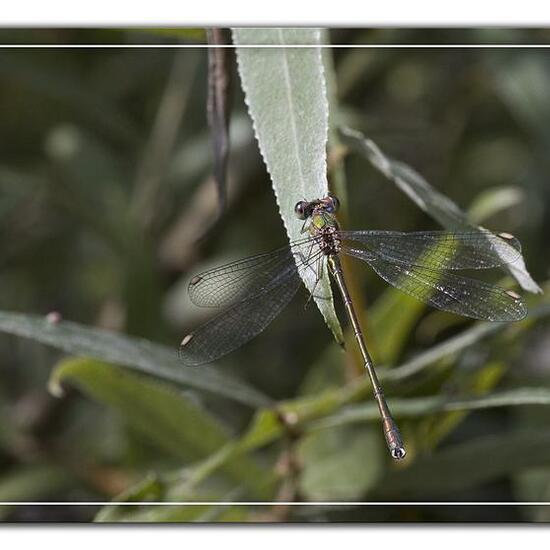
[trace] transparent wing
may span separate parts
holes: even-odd
[[[300,258],[305,267],[313,262],[313,257],[318,250],[312,238],[306,238],[274,251],[242,259],[210,270],[194,276],[189,285],[188,290],[191,301],[196,305],[203,307],[224,307],[234,304],[263,292],[279,282],[279,277],[286,272],[287,266],[295,264],[295,258]]]
[[[283,272],[279,273],[276,279],[277,283],[272,283],[269,287],[248,299],[233,304],[226,310],[185,337],[182,342],[179,349],[179,356],[184,363],[189,366],[195,366],[211,362],[237,349],[263,331],[268,325],[290,301],[297,291],[302,281],[295,265],[289,263]]]
[[[505,233],[495,234],[487,231],[463,232],[430,231],[418,232],[369,231],[340,231],[339,234],[344,243],[354,248],[358,248],[358,242],[368,251],[388,262],[420,266],[435,269],[484,269],[512,263],[521,256],[521,247],[519,241],[511,235]]]
[[[527,312],[524,304],[519,296],[513,292],[481,281],[460,276],[437,269],[422,266],[388,262],[382,255],[376,255],[364,250],[352,248],[345,246],[343,252],[367,262],[376,272],[380,276],[390,284],[419,300],[427,303],[436,308],[476,319],[492,321],[515,321],[523,319]]]

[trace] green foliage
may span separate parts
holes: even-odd
[[[46,317],[41,318],[36,316],[4,312],[0,312],[0,329],[6,332],[33,339],[59,348],[68,353],[93,357],[101,360],[120,364],[152,375],[195,388],[223,395],[252,406],[269,404],[269,399],[263,396],[255,390],[213,369],[190,370],[182,369],[174,351],[149,341],[126,337],[110,332],[82,326],[68,321],[50,323]]]
[[[300,480],[301,494],[308,500],[314,501],[325,500],[350,501],[358,500],[374,486],[383,471],[384,444],[375,426],[356,428],[348,426],[342,426],[332,429],[312,432],[302,439],[297,450],[298,456],[304,465]]]
[[[428,397],[401,399],[391,400],[392,411],[397,418],[404,418],[422,416],[437,412],[450,411],[470,411],[489,408],[528,405],[550,405],[550,391],[543,388],[518,388],[513,390],[485,394],[480,397],[455,397],[443,395],[439,395]],[[378,411],[374,403],[345,407],[333,415],[328,416],[313,426],[320,428],[372,421],[378,419]]]
[[[343,138],[360,152],[418,206],[443,226],[449,229],[466,231],[475,229],[468,221],[466,214],[450,199],[432,187],[426,180],[407,164],[388,158],[375,143],[358,132],[349,128],[343,128],[342,133]],[[522,287],[531,292],[541,292],[540,288],[531,277],[526,268],[523,259],[519,258],[512,264],[506,266]],[[478,229],[483,229],[480,225]]]
[[[373,333],[377,335],[376,340],[376,360],[383,364],[394,364],[406,343],[407,336],[422,314],[426,306],[421,302],[397,290],[389,288],[384,293],[376,302],[370,312],[370,325]]]
[[[138,376],[134,375],[108,364],[86,359],[69,359],[62,362],[53,370],[50,380],[50,387],[58,394],[60,385],[67,382],[76,386],[92,398],[111,407],[124,416],[130,425],[140,432],[163,451],[171,454],[186,462],[207,456],[229,442],[230,437],[225,428],[196,402],[170,386]],[[243,460],[234,463],[227,461],[225,468],[230,476],[244,485],[253,487],[260,472],[251,460]]]
[[[211,178],[213,158],[205,113],[207,57],[200,49],[88,51],[7,51],[0,61],[2,91],[0,174],[0,404],[0,501],[107,501],[109,506],[51,511],[55,520],[122,522],[350,521],[358,518],[357,500],[546,500],[550,483],[548,332],[550,306],[535,280],[548,291],[548,199],[547,59],[535,51],[487,50],[474,56],[468,52],[388,50],[253,49],[249,43],[318,45],[341,37],[314,29],[233,29],[236,47],[227,211],[212,228],[218,207]],[[301,224],[293,212],[295,202],[324,195],[330,188],[342,199],[341,222],[348,229],[431,230],[430,223],[459,228],[479,223],[518,235],[525,255],[509,272],[528,292],[529,317],[515,324],[473,322],[433,310],[377,280],[364,265],[345,264],[366,333],[388,401],[407,442],[408,458],[397,466],[387,455],[369,382],[355,371],[352,336],[345,351],[328,335],[317,308],[339,341],[342,333],[326,278],[317,307],[306,306],[305,289],[273,325],[255,340],[216,365],[187,369],[176,358],[180,337],[217,312],[197,309],[187,301],[186,286],[193,274],[224,261],[275,248],[300,236]],[[204,31],[193,29],[109,30],[108,40],[165,42],[205,40]],[[346,502],[346,507],[283,507],[228,506],[219,502],[294,500]],[[391,42],[416,39],[415,31],[347,30],[351,41]],[[45,519],[42,508],[11,506],[0,509],[5,520]],[[549,520],[543,508],[530,507],[513,518]],[[449,519],[440,511],[419,509],[417,519]],[[381,513],[361,508],[361,519],[376,521]],[[384,509],[386,520],[403,520],[399,510]],[[50,37],[67,43],[69,31],[57,30]],[[527,29],[519,33],[528,42],[534,36]],[[58,309],[64,320],[46,313]]]

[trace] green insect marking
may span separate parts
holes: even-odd
[[[318,232],[328,228],[329,227],[334,227],[337,229],[338,226],[335,217],[325,212],[321,211],[319,212],[314,212],[311,218],[311,222],[309,228],[310,233],[314,235]]]

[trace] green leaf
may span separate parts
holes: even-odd
[[[550,432],[534,430],[508,433],[501,435],[488,437],[453,446],[429,456],[422,457],[408,468],[392,470],[379,484],[379,490],[389,497],[397,497],[401,500],[413,495],[435,496],[453,491],[462,491],[519,471],[525,468],[547,464],[550,460]]]
[[[490,361],[481,368],[477,369],[452,369],[445,381],[445,385],[452,388],[455,396],[463,395],[472,398],[494,397],[491,393],[502,379],[509,367],[508,365],[500,361]],[[417,426],[417,433],[421,434],[418,448],[427,449],[432,449],[461,423],[469,413],[476,408],[474,405],[473,409],[452,410],[444,413],[438,412],[424,418]]]
[[[180,492],[173,495],[169,495],[169,482],[163,481],[155,474],[150,474],[141,481],[114,499],[115,504],[104,506],[97,514],[93,521],[100,522],[138,522],[191,521],[195,522],[210,521],[238,521],[234,513],[242,507],[222,506],[215,504],[220,501],[230,502],[243,492],[239,489],[224,495],[216,494],[193,494]],[[131,505],[126,505],[123,503],[140,503],[148,501],[185,502],[199,501],[204,502],[212,502],[212,505],[199,505],[177,506],[170,503],[165,506],[144,504],[143,506]],[[246,515],[243,508],[243,520]]]
[[[227,522],[242,522],[247,520],[246,507],[240,506],[224,506],[212,504],[212,505],[186,505],[177,506],[173,505],[159,506],[128,507],[119,509],[116,514],[109,515],[99,514],[94,520],[98,522],[121,522],[144,523],[171,523],[175,522],[179,523],[188,522],[198,523]],[[226,500],[222,498],[219,500]]]
[[[118,507],[108,506],[104,507],[96,517],[95,521],[99,523],[124,523],[128,522],[133,523],[185,522],[195,522],[206,507],[209,510],[209,506],[204,507],[200,506],[177,506],[173,505],[157,506],[122,506]]]
[[[477,223],[482,221],[494,215],[503,210],[507,209],[520,203],[525,199],[523,190],[518,187],[509,186],[507,187],[502,187],[494,187],[480,193],[474,200],[468,210],[468,217],[472,222]]]
[[[468,347],[492,335],[503,331],[509,328],[507,323],[497,323],[482,322],[474,324],[474,326],[428,349],[402,364],[390,370],[385,370],[380,373],[381,380],[401,380],[417,374],[429,366],[444,358],[451,356],[462,351]],[[514,326],[522,326],[519,322]],[[531,317],[534,313],[531,311],[529,315]]]
[[[229,378],[211,367],[203,367],[196,369],[184,367],[178,359],[175,350],[154,344],[147,340],[133,338],[112,332],[89,327],[66,321],[51,323],[44,317],[18,313],[0,311],[0,331],[28,338],[57,348],[72,354],[90,357],[100,360],[121,365],[194,388],[207,391],[227,397],[253,407],[270,406],[271,400],[256,390],[239,381]]]
[[[69,383],[76,386],[96,400],[111,406],[121,413],[134,428],[145,434],[162,449],[180,458],[187,460],[203,456],[214,451],[228,441],[229,437],[213,417],[171,387],[153,380],[132,374],[109,364],[90,359],[70,358],[60,362],[52,372],[48,386],[57,394],[62,384]]]
[[[137,502],[150,501],[154,502],[163,500],[166,489],[166,485],[156,473],[150,472],[142,479],[137,483],[131,486],[118,495],[113,499],[117,502]],[[118,506],[106,506],[99,511],[95,519],[106,520],[116,515],[115,512]]]
[[[50,386],[57,388],[61,383],[70,382],[95,399],[112,407],[123,415],[131,426],[145,435],[160,448],[184,460],[201,458],[212,454],[230,441],[230,437],[217,420],[197,404],[169,386],[125,371],[108,364],[86,359],[69,359],[61,362],[52,373],[50,380]],[[234,479],[252,488],[259,488],[264,477],[263,472],[252,461],[243,457],[238,461],[228,460],[224,465],[224,471]]]
[[[300,479],[300,489],[309,501],[322,500],[352,501],[361,498],[377,481],[383,470],[384,450],[379,430],[369,427],[342,426],[338,428],[311,433],[302,438],[298,447],[298,454],[302,468]]]
[[[550,405],[550,389],[542,388],[520,388],[474,397],[450,397],[446,395],[437,395],[426,397],[388,400],[392,413],[396,418],[411,418],[439,412],[460,411],[512,406],[539,405]],[[372,402],[359,405],[348,406],[337,413],[316,422],[311,426],[319,429],[378,420],[379,412],[376,404]]]
[[[328,134],[328,109],[327,94],[320,48],[246,48],[241,46],[253,44],[280,45],[291,44],[304,44],[319,45],[321,33],[319,29],[266,29],[241,28],[233,30],[233,39],[236,45],[238,68],[247,104],[261,152],[271,178],[282,219],[290,241],[301,238],[302,222],[295,217],[294,206],[298,201],[315,199],[328,195],[326,149]],[[339,343],[343,341],[342,330],[335,312],[327,269],[323,269],[323,278],[316,286],[314,299],[330,329]],[[304,270],[302,277],[307,288],[312,291],[315,284],[315,275],[308,270]]]
[[[275,440],[283,434],[285,427],[279,418],[282,414],[286,419],[287,424],[297,424],[304,425],[310,421],[330,414],[354,395],[361,385],[357,384],[353,386],[327,390],[316,395],[310,395],[301,398],[280,403],[277,410],[272,409],[262,410],[257,412],[249,428],[239,442],[239,448],[249,450],[262,446]]]
[[[376,301],[371,308],[369,314],[370,329],[376,336],[376,361],[382,364],[394,364],[407,342],[408,335],[426,308],[425,304],[404,293],[389,287]]]
[[[385,155],[373,141],[357,131],[349,128],[342,128],[341,132],[344,142],[365,156],[371,164],[390,180],[420,208],[432,217],[443,226],[451,230],[473,231],[477,229],[484,230],[482,226],[475,226],[469,223],[467,216],[453,201],[435,189],[419,174],[409,166],[404,163],[394,160]],[[513,275],[524,290],[540,294],[542,290],[527,271],[523,257],[521,255],[514,263],[506,265],[506,269]]]
[[[480,322],[458,334],[428,349],[395,368],[383,370],[379,373],[380,380],[390,380],[395,381],[402,380],[417,374],[429,366],[444,358],[449,357],[490,336],[505,331],[511,331],[517,336],[518,332],[527,331],[535,320],[547,318],[550,313],[550,304],[542,302],[540,304],[530,309],[528,316],[525,320],[511,325],[507,323],[498,323]]]

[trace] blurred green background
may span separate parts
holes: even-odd
[[[58,310],[65,319],[151,340],[176,351],[182,336],[212,313],[193,307],[186,296],[186,284],[194,273],[229,260],[283,246],[286,239],[271,186],[254,138],[235,67],[233,73],[228,205],[219,221],[210,136],[206,118],[207,60],[204,31],[54,30],[1,32],[2,43],[197,43],[197,49],[0,50],[0,309],[42,315]],[[514,233],[521,241],[529,272],[543,288],[549,276],[550,194],[550,51],[533,49],[338,49],[333,52],[339,101],[339,122],[366,133],[391,157],[406,162],[487,228]],[[328,427],[305,427],[247,455],[271,488],[265,498],[351,501],[349,507],[267,508],[133,508],[1,506],[1,518],[13,521],[86,521],[94,519],[148,521],[490,521],[549,520],[546,507],[354,507],[353,500],[509,501],[550,500],[550,439],[548,407],[520,405],[404,416],[403,433],[411,445],[408,463],[396,466],[387,459],[378,423],[368,420],[331,427],[330,415],[318,414]],[[209,455],[202,449],[175,450],[124,405],[124,380],[114,399],[69,381],[60,399],[48,392],[49,373],[65,355],[31,340],[0,334],[0,500],[104,501],[130,494],[145,498],[192,500],[255,500],[243,485],[216,473],[198,491],[178,493],[179,473]],[[350,368],[314,306],[304,307],[307,295],[303,292],[261,336],[219,363],[219,371],[249,384],[274,400],[309,399],[345,387]],[[468,397],[523,388],[550,388],[550,330],[547,313],[489,335],[440,358],[416,376],[387,382],[387,395],[405,400],[433,396]],[[363,266],[357,266],[357,282],[364,290],[369,343],[381,367],[399,366],[477,325],[404,299]],[[434,230],[439,227],[357,154],[343,151],[350,229]],[[550,30],[345,30],[330,31],[331,43],[548,42]],[[234,401],[161,382],[216,419],[233,438],[245,432],[255,411]],[[527,295],[530,308],[544,303],[544,295]],[[110,366],[106,377],[125,370]],[[183,417],[181,430],[194,430]],[[138,382],[159,384],[141,375]]]

